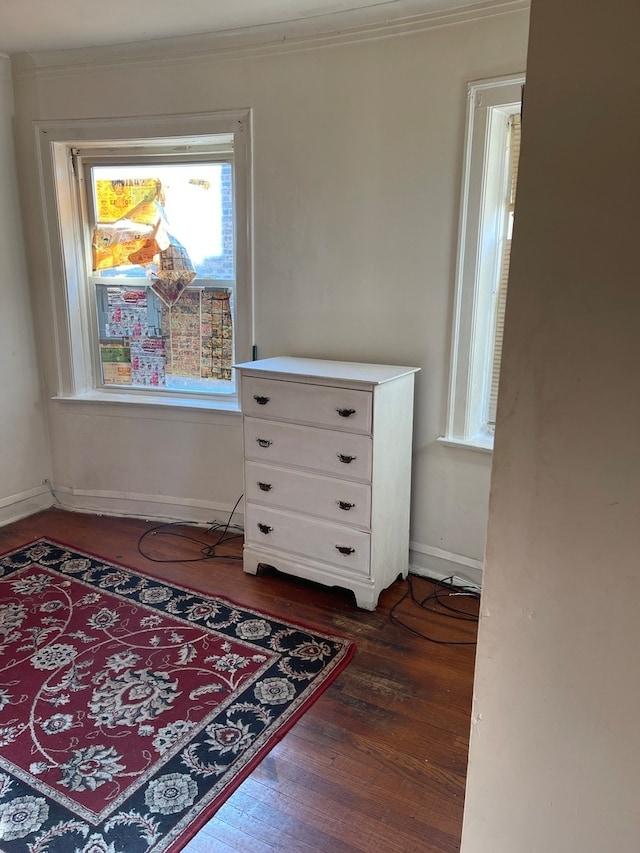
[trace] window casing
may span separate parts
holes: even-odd
[[[43,122],[36,125],[45,213],[48,228],[51,287],[58,352],[58,397],[237,408],[237,392],[232,362],[250,359],[253,341],[250,237],[251,233],[250,116],[248,110],[221,113],[149,119],[55,123]],[[163,192],[154,208],[163,212],[160,231],[153,215],[129,217],[135,184],[151,183],[156,179]],[[129,196],[122,206],[125,215],[119,221],[105,200],[124,185]],[[126,224],[140,230],[138,242],[117,243]],[[148,252],[150,229],[163,254]],[[200,216],[191,215],[205,196],[210,199]],[[165,191],[171,186],[174,200],[172,216]],[[114,245],[117,263],[108,257]]]
[[[513,117],[520,114],[524,74],[470,83],[469,89],[459,236],[448,409],[443,443],[487,451],[492,450],[501,352],[502,329],[508,277],[508,258],[515,194],[517,159],[513,158],[515,138]]]

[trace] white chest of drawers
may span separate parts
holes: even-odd
[[[353,590],[358,607],[374,610],[380,593],[399,576],[405,577],[408,569],[410,488],[414,374],[419,368],[278,357],[238,365],[243,415],[244,442],[245,522],[244,571],[255,574],[262,563],[309,580]]]

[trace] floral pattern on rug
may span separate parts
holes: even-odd
[[[6,853],[152,853],[179,850],[351,657],[353,644],[240,606],[226,599],[205,595],[163,582],[44,539],[0,557],[0,850]]]

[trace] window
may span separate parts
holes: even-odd
[[[251,345],[249,122],[248,113],[224,113],[133,122],[40,123],[37,127],[47,219],[51,241],[52,291],[58,335],[60,396],[154,402],[228,406],[237,403],[234,361],[250,359]]]
[[[524,75],[470,83],[461,208],[449,395],[446,431],[442,439],[446,443],[490,451],[493,445],[508,277],[519,151],[521,98]]]

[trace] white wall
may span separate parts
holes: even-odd
[[[467,84],[469,80],[524,70],[528,15],[521,11],[377,40],[331,41],[324,47],[309,44],[232,51],[218,56],[207,51],[172,59],[170,48],[158,56],[147,44],[144,57],[132,58],[129,48],[87,59],[87,52],[19,59],[15,73],[23,169],[29,216],[39,216],[35,183],[32,120],[188,112],[252,107],[254,142],[256,331],[260,357],[287,354],[421,366],[417,387],[412,532],[414,564],[450,567],[439,558],[450,553],[475,566],[483,557],[491,457],[437,444],[444,427]],[[163,422],[81,405],[51,403],[55,483],[63,500],[81,506],[90,495],[91,507],[114,511],[133,496],[144,514],[178,513],[203,519],[214,509],[230,508],[241,490],[241,447],[238,417],[202,414],[184,424],[174,416]],[[40,305],[39,326],[47,340],[46,383],[51,396],[56,388],[44,258],[36,242],[30,244],[33,284]]]
[[[640,294],[638,264],[640,118],[636,107],[640,62],[640,8],[635,0],[615,0],[603,6],[598,0],[533,0],[521,159],[491,500],[462,853],[636,853],[640,846],[640,740],[636,732],[640,699],[639,635],[640,565],[638,554],[640,507]]]
[[[44,412],[35,349],[20,213],[13,132],[14,108],[10,60],[0,54],[0,207],[0,256],[2,260],[0,271],[0,393],[0,523],[30,514],[52,502],[51,493],[43,481],[50,478],[49,450],[44,423]]]

